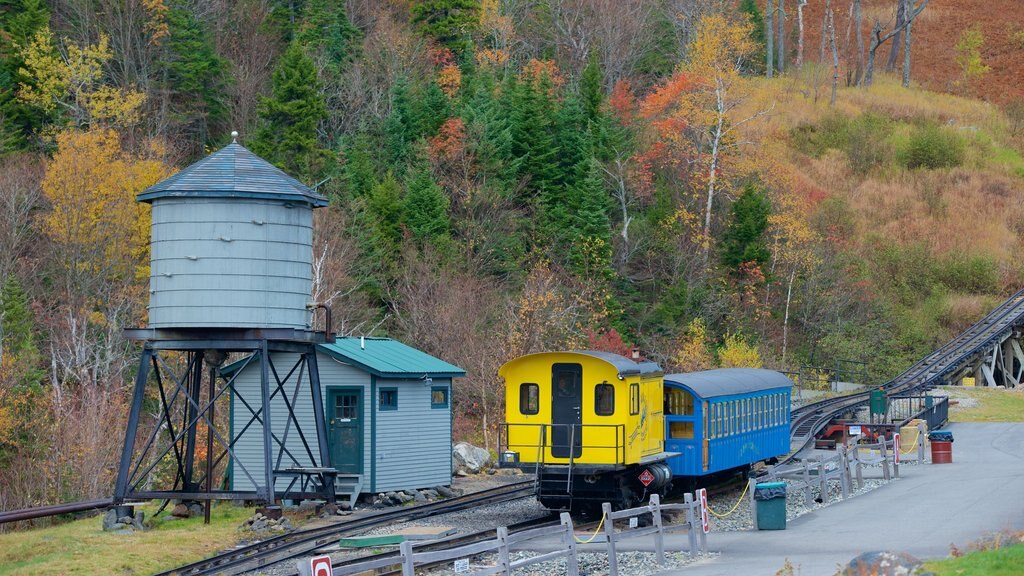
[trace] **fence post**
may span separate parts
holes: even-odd
[[[601,505],[605,520],[605,530],[608,553],[609,572],[609,576],[618,576],[615,536],[614,522],[612,518],[612,509],[610,503],[605,502]]]
[[[856,477],[858,484],[858,489],[862,489],[864,485],[862,469],[863,465],[861,461],[860,454],[860,445],[856,444],[853,447],[853,451],[854,459],[856,462]]]
[[[917,438],[918,456],[918,463],[923,465],[925,457],[924,449],[925,431],[925,425],[922,421],[917,424],[918,432]]]
[[[414,564],[414,556],[412,548],[412,541],[406,540],[400,544],[400,551],[402,559],[402,576],[415,576]]]
[[[883,435],[880,444],[880,455],[882,459],[883,475],[884,480],[888,481],[891,480],[890,464],[887,449],[887,442]]]
[[[847,451],[845,445],[841,445],[837,447],[839,459],[840,473],[840,481],[842,497],[845,501],[849,496],[849,465]]]
[[[820,460],[818,462],[817,472],[819,476],[819,496],[822,500],[823,503],[828,501],[828,486],[824,462]]]
[[[568,548],[569,554],[566,560],[568,576],[578,576],[579,572],[578,567],[578,562],[576,542],[573,523],[569,513],[564,512],[560,514],[560,521],[565,529],[565,544]]]
[[[664,550],[664,539],[662,519],[660,504],[660,496],[657,494],[652,494],[649,503],[649,508],[651,509],[652,521],[657,530],[655,538],[656,560],[659,565],[664,565],[665,561]]]
[[[752,529],[757,530],[756,521],[756,501],[754,497],[756,489],[756,479],[748,477],[748,483],[747,490],[751,513]],[[773,482],[779,479],[773,473],[771,477]]]
[[[695,529],[697,521],[695,517],[696,515],[694,509],[695,506],[693,493],[684,493],[684,502],[686,505],[686,518],[688,526],[689,554],[693,555],[696,554],[696,549],[697,545],[696,540],[696,534]]]
[[[497,528],[497,537],[499,544],[498,552],[499,560],[499,565],[506,576],[511,576],[511,569],[508,542],[508,530],[506,526],[501,526]]]
[[[811,507],[812,497],[810,474],[810,462],[804,462],[803,465],[804,498],[804,505],[807,507]]]
[[[894,478],[899,478],[899,472],[901,455],[900,453],[902,449],[896,444],[894,436],[893,447],[893,472]]]

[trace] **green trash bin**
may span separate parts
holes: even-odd
[[[756,483],[754,494],[754,499],[756,503],[756,522],[758,530],[784,530],[786,526],[786,482]]]

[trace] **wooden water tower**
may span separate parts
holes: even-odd
[[[130,499],[172,499],[195,500],[236,499],[260,500],[272,506],[277,499],[277,480],[283,476],[300,480],[286,497],[335,500],[315,345],[331,341],[329,309],[323,333],[310,330],[313,311],[322,306],[311,301],[312,269],[312,210],[327,205],[326,199],[235,142],[144,191],[136,199],[152,204],[151,276],[148,328],[125,331],[129,338],[143,343],[114,495],[116,505]],[[261,402],[232,405],[234,411],[247,410],[250,416],[244,428],[262,430],[264,468],[254,477],[234,458],[234,439],[241,431],[217,425],[216,408],[235,396],[234,378],[220,376],[219,369],[230,353],[246,353],[246,363],[260,366]],[[309,393],[315,412],[315,438],[302,438],[310,457],[300,462],[284,448],[288,434],[309,434],[309,422],[300,426],[287,399]],[[223,490],[212,483],[216,468],[229,461],[232,474],[247,474],[257,489],[246,493]],[[288,352],[295,365],[274,366],[273,352]],[[145,414],[159,413],[152,428],[140,425]],[[205,459],[197,456],[197,442],[206,442]],[[286,410],[277,409],[283,397]]]

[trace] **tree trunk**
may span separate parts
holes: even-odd
[[[766,30],[767,28],[766,39],[766,74],[768,78],[773,78],[773,69],[774,63],[773,58],[774,36],[774,9],[772,0],[767,0],[765,16]]]
[[[853,85],[860,85],[864,74],[864,42],[862,32],[862,23],[861,0],[855,0],[854,4],[857,47],[856,64],[855,73],[853,81]]]
[[[903,72],[902,87],[909,87],[911,68],[911,43],[912,21],[907,21],[904,37],[904,57]],[[904,0],[909,3],[910,0]]]
[[[881,35],[882,27],[880,23],[876,20],[875,24],[872,30],[870,47],[868,53],[867,65],[864,79],[863,86],[871,86],[873,79],[873,73],[876,51],[882,41],[880,35]]]
[[[798,45],[796,59],[796,67],[800,70],[802,67],[804,56],[804,30],[803,7],[807,4],[807,0],[797,0],[798,36]]]
[[[715,187],[717,179],[718,162],[721,146],[721,142],[724,130],[725,106],[723,94],[723,86],[719,83],[716,87],[717,121],[713,137],[708,183],[705,215],[703,228],[704,258],[705,263],[709,262],[710,242],[711,237],[710,229],[714,197],[716,192]]]
[[[830,106],[834,106],[837,98],[837,88],[839,77],[839,59],[835,36],[834,12],[831,7],[831,0],[828,0],[826,7],[826,13],[829,21],[828,30],[833,61],[833,79]]]
[[[795,277],[796,268],[794,268],[791,272],[788,282],[784,317],[782,351],[782,362],[784,365],[787,351],[788,337],[788,321],[791,301],[792,289]]]
[[[777,21],[778,35],[778,44],[776,53],[777,57],[777,67],[780,74],[784,73],[785,69],[785,17],[784,0],[778,0],[778,17]]]
[[[895,70],[901,42],[901,37],[898,31],[893,39],[893,43],[890,52],[886,67],[887,71],[891,72]],[[896,29],[902,28],[906,17],[906,0],[897,0]]]

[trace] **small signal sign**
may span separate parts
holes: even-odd
[[[330,555],[324,555],[311,558],[310,561],[310,567],[312,576],[333,576],[333,571],[331,559]]]
[[[655,479],[654,475],[646,468],[639,476],[640,482],[646,487],[650,485]]]
[[[702,525],[702,530],[704,534],[708,534],[710,530],[708,513],[707,492],[705,488],[701,488],[697,491],[697,495],[700,506],[701,521]]]
[[[894,464],[899,465],[900,463],[900,455],[901,451],[900,438],[900,433],[894,433],[893,438],[893,454]]]

